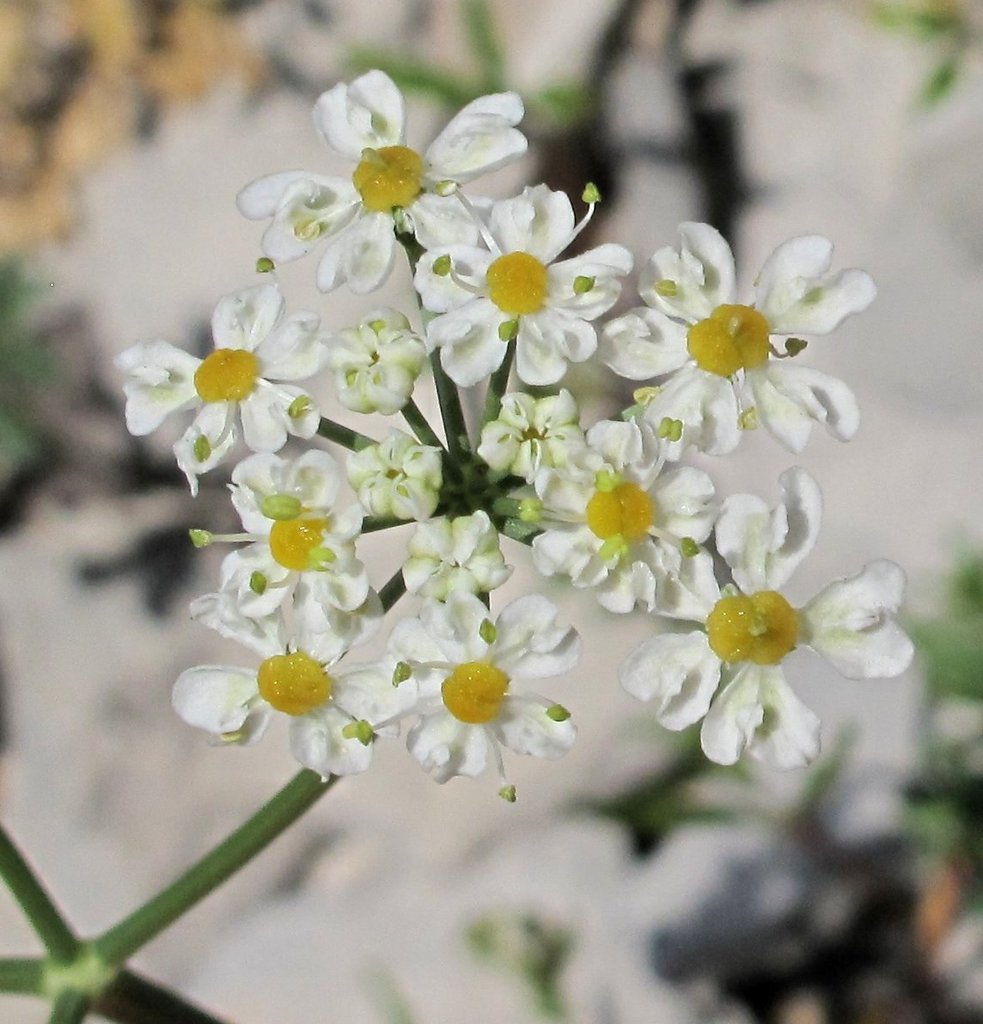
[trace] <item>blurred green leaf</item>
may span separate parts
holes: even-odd
[[[589,92],[580,82],[565,82],[548,86],[534,95],[531,100],[532,105],[539,107],[547,117],[562,127],[568,127],[584,120],[590,113],[592,104]]]
[[[482,71],[482,85],[481,92],[501,92],[507,90],[504,56],[490,7],[486,0],[462,0],[461,13],[466,38],[473,55],[477,59]]]
[[[921,658],[930,693],[935,700],[945,697],[958,697],[974,700],[983,700],[983,616],[965,616],[929,622],[911,624],[910,630]]]
[[[964,29],[963,16],[955,9],[925,2],[915,3],[910,0],[895,0],[895,2],[883,2],[875,5],[873,14],[876,22],[885,28],[894,31],[905,31],[921,39],[932,40],[944,35],[959,33]]]
[[[937,104],[951,93],[956,83],[960,67],[960,63],[958,57],[950,57],[942,62],[930,76],[923,88],[922,97],[923,104],[930,106]]]
[[[420,95],[450,107],[461,107],[483,94],[483,90],[476,84],[451,73],[440,70],[428,62],[409,57],[398,56],[388,52],[369,48],[357,48],[349,54],[348,63],[353,73],[361,73],[373,69],[379,69],[389,75],[400,89],[409,94]]]

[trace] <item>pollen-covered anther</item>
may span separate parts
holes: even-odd
[[[372,212],[386,212],[409,205],[421,192],[424,166],[421,156],[410,148],[397,145],[376,149],[366,148],[353,175],[353,183],[361,196],[364,206]]]
[[[320,551],[324,532],[328,526],[328,520],[324,518],[295,519],[275,521],[271,529],[269,539],[271,553],[274,559],[285,568],[296,571],[304,571],[310,569],[316,552]]]
[[[705,620],[710,648],[726,663],[750,661],[760,665],[775,665],[795,648],[798,639],[799,625],[798,614],[781,594],[775,591],[765,590],[750,595],[738,594],[721,597]]]
[[[500,256],[492,262],[487,271],[487,280],[490,300],[502,311],[516,316],[534,313],[543,308],[548,290],[548,278],[546,265],[530,254],[520,250]]]
[[[442,700],[448,711],[457,719],[468,724],[484,724],[493,720],[498,716],[503,701],[508,691],[509,678],[503,671],[490,663],[476,661],[458,665],[442,684]]]
[[[194,384],[199,397],[206,402],[241,401],[254,391],[259,372],[259,361],[252,352],[242,349],[218,348],[202,361],[194,376]]]
[[[331,696],[332,682],[324,667],[308,654],[298,651],[292,653],[273,656],[263,661],[258,670],[258,686],[260,695],[275,709],[290,715],[297,716],[305,714],[325,703]]]
[[[689,329],[687,339],[688,351],[701,369],[723,377],[731,376],[741,369],[751,370],[767,361],[770,349],[768,320],[758,311],[746,305],[722,305],[715,308],[709,317],[696,323]]]
[[[586,524],[596,536],[605,541],[619,537],[628,543],[643,539],[654,524],[656,508],[652,498],[635,483],[623,481],[610,490],[599,486],[589,501],[586,510]]]

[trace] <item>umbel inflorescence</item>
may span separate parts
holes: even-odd
[[[524,154],[521,99],[511,93],[481,97],[459,112],[423,153],[406,144],[403,97],[388,76],[377,70],[326,92],[315,105],[314,122],[326,145],[352,162],[347,178],[294,170],[262,177],[238,194],[240,212],[266,223],[258,271],[318,251],[317,286],[368,294],[384,283],[401,251],[413,268],[419,311],[370,308],[356,325],[337,325],[311,312],[288,312],[274,277],[220,299],[211,322],[215,349],[202,360],[156,338],[122,352],[129,430],[149,434],[173,413],[189,421],[173,452],[190,485],[243,447],[253,452],[233,467],[230,491],[243,531],[230,537],[192,530],[194,543],[230,542],[218,590],[192,603],[193,617],[249,649],[242,666],[191,667],[175,683],[172,702],[180,717],[222,743],[255,743],[275,713],[289,717],[291,751],[298,762],[325,777],[366,770],[376,742],[405,732],[409,753],[440,782],[497,766],[504,797],[512,800],[503,751],[557,759],[577,735],[569,709],[539,691],[562,693],[580,655],[581,639],[546,597],[530,593],[499,609],[494,591],[511,575],[500,545],[502,535],[524,542],[537,572],[592,590],[606,610],[649,616],[653,635],[621,661],[619,679],[628,693],[653,704],[661,724],[677,731],[698,723],[707,757],[733,764],[744,753],[782,768],[804,765],[819,753],[819,722],[784,679],[783,660],[798,647],[811,647],[849,678],[896,675],[911,661],[912,645],[895,620],[905,583],[899,566],[878,560],[795,608],[781,589],[816,542],[822,514],[820,487],[802,467],[783,472],[775,505],[747,493],[718,499],[710,476],[682,461],[692,449],[718,456],[734,451],[745,431],[761,427],[792,453],[803,451],[815,422],[846,442],[860,424],[855,397],[842,382],[800,364],[806,336],[825,335],[874,300],[874,283],[862,270],[831,271],[832,243],[819,236],[797,237],[779,247],[760,270],[752,296],[739,295],[731,248],[709,224],[683,223],[678,246],[658,249],[639,275],[641,306],[603,324],[632,268],[632,255],[617,243],[567,255],[600,197],[588,184],[579,223],[569,196],[541,184],[494,202],[461,187]],[[559,386],[569,365],[594,359],[641,386],[623,416],[584,427],[574,395]],[[384,586],[374,587],[357,552],[369,532],[415,521],[402,563]],[[311,384],[329,378],[345,409],[400,418],[378,439],[322,417]],[[420,597],[419,611],[392,626],[383,659],[357,661],[352,654],[406,590]],[[418,382],[432,373],[440,406],[442,438],[413,401]],[[458,387],[486,389],[480,423],[467,424]],[[292,436],[312,443],[305,453],[278,455]],[[348,449],[343,463],[322,446],[325,438]],[[662,619],[690,625],[666,632]]]

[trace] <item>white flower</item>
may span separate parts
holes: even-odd
[[[341,83],[319,97],[314,110],[315,126],[330,149],[358,163],[351,178],[325,176],[303,171],[288,171],[259,178],[238,195],[238,208],[248,219],[271,220],[262,240],[263,252],[277,263],[302,257],[322,239],[326,245],[317,271],[317,287],[326,292],[345,282],[360,295],[378,288],[390,274],[396,245],[394,230],[413,234],[425,248],[476,239],[476,227],[458,200],[446,192],[521,157],[528,143],[515,126],[524,114],[521,100],[516,93],[491,94],[472,101],[453,118],[422,156],[405,145],[405,100],[389,76],[376,69],[347,84]]]
[[[571,746],[577,734],[566,709],[538,695],[515,693],[513,687],[571,671],[579,658],[581,645],[575,629],[558,627],[556,606],[540,595],[525,596],[509,604],[493,623],[485,605],[474,595],[458,592],[449,595],[446,603],[428,600],[417,619],[400,621],[388,641],[390,654],[407,665],[419,687],[419,702],[414,711],[422,717],[408,732],[407,743],[411,754],[441,783],[457,775],[476,776],[485,770],[490,749],[505,785],[501,748],[545,758],[560,758]]]
[[[737,305],[734,258],[726,240],[709,224],[685,223],[680,228],[682,244],[678,252],[669,246],[656,252],[641,275],[640,294],[650,308],[639,308],[605,325],[602,358],[615,372],[634,381],[669,376],[647,406],[645,416],[654,426],[666,417],[683,421],[682,445],[692,444],[711,455],[729,452],[739,444],[741,430],[760,422],[785,448],[799,453],[807,442],[814,422],[822,423],[837,440],[849,440],[859,427],[859,413],[854,394],[839,380],[793,363],[771,343],[771,336],[820,335],[832,332],[847,316],[866,309],[877,293],[870,275],[857,268],[831,273],[833,244],[821,236],[799,236],[776,248],[756,279],[754,305]],[[787,341],[785,351],[793,355],[805,345],[797,336]]]
[[[333,667],[352,645],[365,638],[381,621],[381,609],[376,599],[371,610],[352,615],[332,610],[320,630],[312,629],[302,618],[291,628],[279,614],[262,621],[242,618],[229,595],[213,594],[200,599],[192,605],[192,613],[205,624],[243,643],[264,659],[256,670],[224,665],[200,666],[184,671],[175,683],[171,702],[182,720],[209,733],[216,742],[246,745],[256,742],[265,731],[275,710],[290,716],[290,752],[300,764],[324,776],[359,773],[369,768],[376,723],[386,732],[386,722],[413,705],[416,699],[412,684],[397,688],[379,666],[371,664]]]
[[[701,742],[707,757],[721,764],[734,763],[745,749],[754,757],[782,768],[798,767],[813,760],[819,752],[819,721],[787,685],[780,662],[797,646],[811,647],[851,679],[899,675],[908,665],[913,655],[912,643],[895,621],[906,581],[902,570],[891,561],[874,561],[853,577],[831,583],[803,607],[796,610],[778,590],[815,544],[821,518],[821,496],[816,482],[803,470],[795,467],[780,476],[785,499],[770,510],[760,498],[746,494],[732,496],[724,504],[716,526],[717,549],[731,569],[733,582],[721,590],[714,581],[710,556],[704,552],[690,561],[703,563],[688,581],[686,606],[661,608],[662,613],[701,621],[700,631],[658,635],[642,643],[622,664],[619,675],[624,688],[639,699],[655,701],[657,717],[665,727],[679,731],[702,719]]]
[[[425,521],[433,514],[439,502],[442,479],[442,462],[440,449],[417,443],[412,437],[393,429],[383,441],[350,454],[347,459],[348,479],[364,509],[373,517]]]
[[[315,434],[321,417],[309,394],[297,387],[272,382],[297,381],[311,377],[326,365],[328,353],[317,315],[303,311],[284,318],[284,301],[275,285],[266,284],[239,291],[221,299],[214,312],[211,325],[216,350],[202,361],[162,340],[141,342],[117,356],[116,365],[126,373],[126,423],[131,433],[142,436],[156,430],[170,413],[188,409],[198,409],[191,426],[173,448],[179,465],[188,478],[192,493],[197,494],[197,476],[217,466],[241,436],[253,452],[279,451],[290,435],[308,439]]]
[[[379,308],[367,314],[357,327],[342,330],[329,337],[330,353],[328,364],[335,377],[335,385],[340,402],[348,409],[362,413],[378,412],[389,416],[404,407],[411,396],[415,383],[426,362],[426,345],[412,329],[406,317],[391,308]]]
[[[440,349],[442,367],[458,385],[471,386],[486,378],[503,363],[510,339],[515,339],[517,375],[527,384],[544,385],[558,382],[570,362],[581,362],[591,357],[597,346],[596,331],[590,322],[611,308],[620,293],[620,278],[630,271],[633,258],[623,246],[608,243],[566,260],[555,262],[587,222],[576,225],[569,197],[542,185],[525,188],[519,196],[493,204],[483,235],[492,251],[469,245],[452,245],[426,252],[419,261],[415,281],[424,306],[438,315],[427,327],[428,345]]]
[[[542,502],[541,532],[533,540],[533,563],[543,575],[567,575],[576,587],[595,587],[598,601],[611,612],[628,613],[637,605],[653,611],[660,579],[670,572],[678,573],[681,562],[695,553],[697,544],[709,536],[715,514],[713,481],[700,470],[684,466],[663,473],[659,443],[652,433],[626,421],[602,421],[588,431],[586,451],[564,466],[540,471],[535,480],[536,491]]]
[[[260,619],[273,613],[293,595],[301,611],[316,621],[327,607],[349,612],[364,604],[369,594],[369,580],[364,566],[356,555],[354,542],[362,527],[362,509],[356,504],[342,510],[336,506],[341,479],[338,464],[328,452],[312,450],[293,460],[259,453],[242,461],[232,473],[232,499],[247,533],[225,537],[205,534],[205,540],[245,540],[253,542],[227,556],[222,564],[221,590],[233,595],[243,615]],[[294,592],[303,578],[307,581],[301,597]]]
[[[477,453],[494,471],[514,474],[531,483],[540,468],[566,465],[574,453],[582,452],[584,445],[584,434],[579,422],[579,413],[575,400],[568,390],[564,389],[557,394],[537,399],[526,393],[509,393],[503,397],[499,416],[483,427]]]
[[[408,545],[408,556],[402,571],[408,592],[447,601],[449,595],[456,592],[487,593],[504,583],[511,573],[511,567],[506,565],[500,548],[498,532],[485,512],[480,510],[472,515],[452,518],[442,517],[418,526]]]

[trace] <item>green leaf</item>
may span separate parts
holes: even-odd
[[[351,51],[348,58],[348,64],[354,73],[360,73],[373,69],[383,70],[403,92],[424,96],[451,107],[462,107],[484,93],[473,83],[453,74],[436,69],[426,62],[414,59],[397,56],[387,52],[368,48],[358,48]]]
[[[486,0],[462,0],[461,13],[465,34],[469,47],[481,66],[483,87],[482,91],[499,92],[507,90],[504,56],[490,7]]]
[[[927,107],[937,104],[951,93],[956,83],[960,67],[958,58],[950,57],[942,62],[929,77],[923,88],[922,95],[922,101]]]
[[[592,107],[591,95],[580,82],[560,82],[542,89],[533,96],[530,101],[532,106],[540,108],[544,115],[561,127],[569,127],[583,122],[590,114]]]

